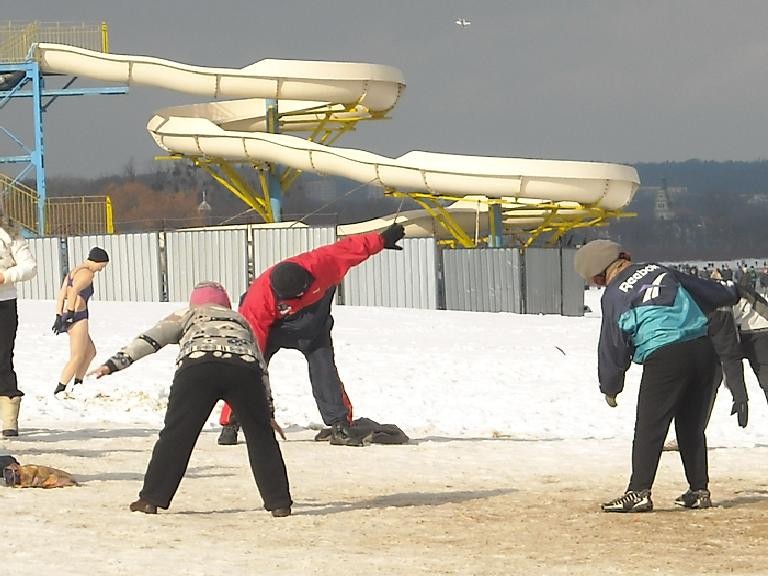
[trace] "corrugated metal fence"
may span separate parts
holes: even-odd
[[[32,299],[55,299],[64,274],[85,260],[91,246],[102,246],[110,255],[110,265],[98,274],[95,283],[96,299],[124,301],[185,301],[192,287],[200,280],[217,280],[225,286],[235,302],[245,290],[252,278],[280,260],[336,241],[335,228],[295,228],[269,229],[245,226],[226,229],[42,238],[30,239],[30,246],[38,261],[38,274],[33,280],[18,284],[20,297]],[[573,249],[530,248],[525,251],[512,248],[476,249],[443,249],[431,238],[403,239],[403,251],[386,250],[349,271],[337,295],[337,303],[351,305],[499,312],[582,315],[584,306],[584,284],[573,271]]]

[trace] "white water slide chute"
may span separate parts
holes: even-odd
[[[622,214],[640,183],[635,168],[617,164],[459,155],[413,151],[396,158],[329,145],[362,120],[382,118],[395,106],[405,85],[401,72],[390,66],[356,63],[265,59],[240,69],[198,67],[150,57],[107,54],[66,45],[37,43],[32,51],[43,72],[86,77],[97,80],[158,87],[219,100],[205,103],[171,107],[156,111],[146,127],[159,147],[171,154],[189,158],[254,207],[269,221],[274,218],[269,206],[268,175],[269,165],[283,165],[295,175],[302,171],[338,176],[382,187],[387,194],[412,198],[424,208],[340,228],[341,234],[381,229],[396,219],[405,225],[409,236],[437,235],[470,246],[481,243],[501,221],[506,231],[525,235],[528,243],[543,232],[552,232],[554,238],[575,227],[596,225]],[[229,163],[248,163],[258,168],[264,195],[251,193]]]

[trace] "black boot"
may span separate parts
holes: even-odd
[[[371,431],[365,432],[359,431],[353,427],[350,427],[346,421],[335,422],[331,427],[330,445],[357,446],[362,446],[370,444],[372,433]]]
[[[129,506],[130,512],[141,512],[145,514],[157,514],[157,506],[141,498],[133,502]]]
[[[218,439],[218,445],[237,445],[237,439],[239,426],[235,424],[230,424],[222,427],[220,435]]]

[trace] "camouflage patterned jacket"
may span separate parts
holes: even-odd
[[[163,319],[154,326],[144,332],[104,363],[112,372],[127,368],[138,359],[153,353],[169,344],[179,344],[180,349],[176,362],[177,369],[187,360],[203,360],[206,356],[213,360],[218,360],[250,366],[261,374],[270,409],[273,407],[267,367],[262,354],[257,345],[252,331],[247,321],[235,311],[216,305],[207,305],[180,310]]]

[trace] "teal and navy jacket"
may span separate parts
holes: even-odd
[[[598,374],[601,393],[615,395],[623,390],[624,376],[632,361],[641,364],[657,349],[670,344],[696,339],[707,335],[708,325],[707,315],[718,307],[734,305],[738,299],[735,289],[721,284],[676,271],[654,263],[631,264],[619,273],[607,287],[601,301],[602,322],[598,353]]]

